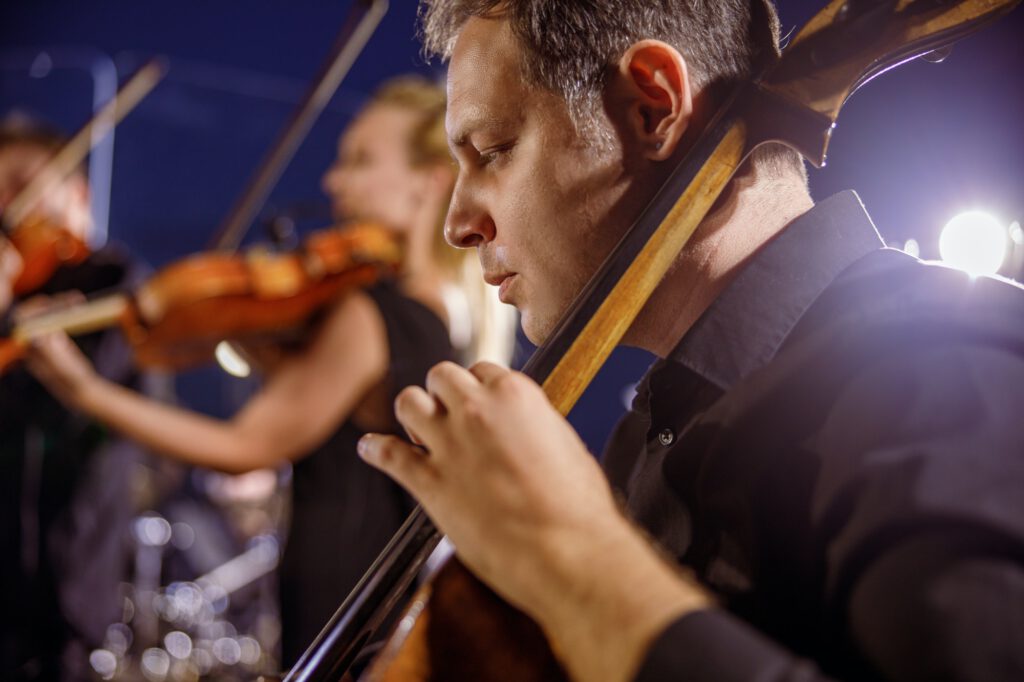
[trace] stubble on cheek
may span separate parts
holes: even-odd
[[[540,343],[546,340],[621,235],[616,222],[607,218],[625,190],[622,151],[578,135],[561,101],[554,95],[541,95],[535,122],[537,134],[527,156],[529,172],[519,186],[522,191],[511,201],[521,219],[524,257],[529,258],[529,276],[516,293],[523,318],[523,328],[531,342]]]

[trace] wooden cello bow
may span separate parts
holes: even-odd
[[[540,383],[552,404],[565,415],[634,320],[656,286],[748,155],[759,146],[774,141],[790,146],[819,168],[824,165],[827,148],[839,111],[852,93],[873,77],[904,62],[940,51],[1010,12],[1021,0],[832,0],[799,32],[781,58],[756,80],[738,87],[572,305],[546,344],[531,359],[522,371]],[[453,558],[419,591],[365,678],[372,682],[447,680],[557,680],[567,678],[537,626],[498,598]],[[341,678],[412,581],[441,536],[422,510],[417,508],[285,680],[309,682]]]

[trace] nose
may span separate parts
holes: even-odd
[[[473,248],[495,240],[496,226],[491,216],[482,203],[459,181],[456,185],[450,204],[444,230],[445,238],[448,243],[457,248]]]
[[[340,163],[334,162],[323,174],[320,185],[323,192],[330,197],[334,197],[342,183],[343,168]]]

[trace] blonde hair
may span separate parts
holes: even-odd
[[[514,308],[501,303],[492,287],[485,284],[475,251],[468,249],[456,249],[446,242],[442,233],[447,205],[438,218],[432,246],[432,256],[439,265],[449,285],[444,293],[453,343],[466,364],[481,360],[488,360],[507,365],[512,355],[516,321]],[[421,76],[407,75],[390,79],[377,89],[369,102],[370,106],[390,106],[420,114],[420,119],[411,129],[407,147],[411,164],[415,167],[444,165],[452,167],[454,176],[454,164],[447,142],[445,126],[446,97],[443,87]]]

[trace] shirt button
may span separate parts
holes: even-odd
[[[674,441],[675,437],[673,431],[670,429],[663,429],[658,435],[658,439],[660,443],[664,446],[670,446]]]

